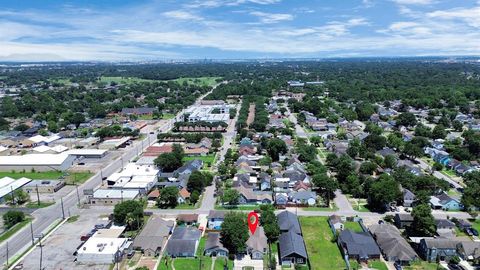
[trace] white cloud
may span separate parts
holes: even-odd
[[[289,21],[293,20],[294,16],[290,14],[274,13],[267,13],[258,11],[254,11],[249,13],[250,15],[255,16],[259,18],[261,22],[266,24],[275,23],[283,21]]]
[[[394,2],[400,5],[428,5],[432,4],[436,2],[435,0],[391,0]]]
[[[473,27],[480,28],[480,6],[468,9],[463,8],[459,8],[447,10],[442,11],[442,10],[427,13],[427,17],[432,18],[436,18],[448,20],[460,20],[465,22],[469,25]]]
[[[184,20],[195,20],[200,21],[204,19],[200,16],[198,16],[189,12],[181,10],[172,10],[174,11],[170,11],[162,13],[164,16],[175,19]]]

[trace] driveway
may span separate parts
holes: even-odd
[[[337,189],[335,192],[335,196],[334,201],[340,212],[350,212],[354,213],[354,211],[348,199],[341,191],[342,190]]]

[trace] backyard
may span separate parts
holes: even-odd
[[[344,223],[344,229],[348,229],[355,232],[363,232],[362,228],[359,223],[359,222],[348,221]]]
[[[186,162],[192,160],[198,159],[203,161],[205,165],[209,167],[212,166],[214,163],[216,156],[216,154],[209,154],[205,156],[188,156],[183,158],[183,162]],[[210,163],[210,166],[209,165]]]
[[[169,258],[163,257],[159,265],[158,266],[157,270],[171,270],[175,269],[179,270],[184,269],[190,269],[211,270],[212,268],[212,257],[208,257],[203,255],[205,247],[207,237],[205,236],[200,239],[199,245],[196,253],[197,257],[195,258]],[[226,259],[221,257],[217,257],[215,261],[214,267],[213,269],[218,270],[222,270]],[[229,260],[227,261],[228,269],[233,269],[233,261]],[[168,261],[168,263],[165,262]]]
[[[339,249],[337,245],[333,240],[333,235],[327,222],[328,217],[300,217],[300,221],[307,250],[307,253],[313,270],[345,269],[346,266]]]

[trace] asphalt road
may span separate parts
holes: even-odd
[[[456,181],[450,177],[447,176],[438,171],[434,171],[433,174],[435,177],[446,181],[450,183],[454,188],[459,189],[463,188],[463,186],[461,185]],[[422,169],[430,172],[431,170],[432,172],[432,168],[429,164],[422,160],[418,158],[416,160],[419,164],[419,165]]]

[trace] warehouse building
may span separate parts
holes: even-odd
[[[92,195],[88,197],[89,203],[93,205],[114,205],[127,200],[133,200],[139,197],[140,195],[139,191],[137,190],[110,189],[97,189]]]
[[[0,156],[0,171],[33,171],[31,170],[40,171],[51,171],[55,170],[60,171],[64,171],[70,168],[73,164],[76,158],[72,155],[70,155],[63,153],[58,154],[29,154],[17,156]]]
[[[114,189],[137,190],[142,194],[146,194],[149,190],[153,188],[158,181],[159,170],[152,165],[142,165],[134,163],[129,163],[119,172],[115,173],[111,175],[107,178],[107,183],[110,188]]]

